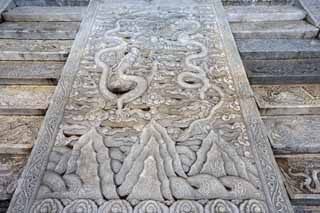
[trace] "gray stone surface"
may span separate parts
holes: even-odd
[[[15,4],[13,0],[2,0],[0,3],[0,22],[2,22],[2,16],[3,12],[10,8],[15,7]]]
[[[59,78],[61,73],[64,66],[64,62],[54,62],[46,61],[48,62],[24,61],[16,61],[14,62],[10,61],[0,61],[0,85],[19,84],[45,84],[43,85],[52,84],[57,84]]]
[[[39,21],[56,22],[60,21],[63,22],[67,22],[69,21],[74,22],[81,21],[83,15],[86,14],[86,7],[33,7],[29,6],[31,7],[17,7],[4,13],[3,16],[6,21]]]
[[[33,40],[37,39],[44,40],[67,40],[74,39],[78,31],[80,23],[76,22],[5,22],[0,24],[0,39],[22,39]]]
[[[90,0],[15,0],[17,6],[55,6],[87,6]]]
[[[43,115],[48,108],[49,100],[53,93],[55,88],[54,86],[0,86],[0,114],[4,114],[6,115],[10,114],[29,115]]]
[[[23,60],[45,61],[49,60],[60,61],[65,61],[67,58],[71,47],[73,42],[72,40],[24,40],[4,39],[0,39],[0,60],[20,61]]]
[[[291,59],[314,58],[320,58],[320,40],[314,39],[237,39],[237,45],[239,49],[241,55],[244,60],[256,60],[265,59],[269,60],[276,59],[276,60],[281,59]]]
[[[252,88],[253,88],[256,100],[261,113],[264,115],[277,115],[300,114],[320,114],[320,84],[308,85],[253,85]]]
[[[283,174],[285,180],[285,184],[290,197],[295,205],[307,204],[312,205],[318,205],[320,200],[320,158],[319,154],[308,154],[302,155],[281,155],[277,156],[277,161],[280,168]]]
[[[24,166],[25,166],[27,158],[28,155],[24,154],[6,154],[0,153],[0,202],[4,200],[6,200],[10,199],[16,187],[18,178],[21,174]]]
[[[236,39],[269,39],[273,38],[278,39],[285,38],[289,39],[291,38],[295,39],[304,38],[314,38],[318,35],[319,29],[310,24],[309,24],[304,21],[279,21],[275,22],[245,22],[231,23],[231,27],[233,34]]]
[[[231,22],[244,22],[265,21],[284,21],[297,20],[301,20],[305,18],[306,14],[302,9],[296,7],[290,6],[229,6],[225,7],[227,15],[228,15],[228,20]]]
[[[270,140],[272,144],[273,150],[277,153],[320,153],[320,116],[309,116],[306,115],[302,116],[267,116],[263,117],[263,120],[269,133]]]
[[[244,60],[243,62],[251,84],[285,84],[292,83],[290,84],[300,83],[320,83],[320,58],[313,58],[315,59],[310,59],[276,60]]]
[[[0,138],[0,153],[5,154],[5,153],[16,154],[26,154],[26,150],[29,153],[32,146],[35,140],[43,118],[42,116],[0,116],[0,133],[1,131]],[[7,152],[8,150],[9,148],[9,152]]]
[[[294,206],[294,209],[295,213],[320,213],[320,207],[315,205],[316,206],[305,206],[301,205],[299,206]]]
[[[252,209],[262,212],[293,212],[284,188],[260,117],[225,15],[220,1],[161,0],[148,2],[139,0],[109,1],[92,0],[89,7],[89,14],[83,21],[58,85],[31,156],[19,182],[8,212],[88,212],[156,212],[165,213],[198,212],[215,212],[221,208],[233,212],[252,213]]]
[[[320,0],[297,0],[298,4],[307,12],[307,17],[308,21],[309,21],[316,26],[320,28]]]

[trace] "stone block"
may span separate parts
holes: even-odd
[[[65,61],[67,58],[73,42],[72,40],[24,40],[4,39],[0,39],[0,60],[19,61],[23,60],[40,61],[54,60],[55,61]]]
[[[226,6],[225,9],[229,22],[257,22],[262,21],[266,22],[271,21],[284,21],[301,20],[305,18],[306,14],[302,9],[296,7],[290,6]]]
[[[303,116],[267,116],[263,117],[263,120],[268,132],[273,149],[275,153],[320,153],[320,144],[319,140],[320,136],[320,116],[309,116],[305,115]]]
[[[320,58],[320,40],[314,39],[237,39],[237,45],[241,55],[242,59],[247,60],[270,60],[291,59],[314,58]]]
[[[57,84],[59,78],[61,73],[64,66],[64,62],[54,62],[46,61],[48,62],[24,61],[17,61],[13,63],[12,61],[0,61],[0,84],[2,85],[22,84],[24,85],[29,84],[33,85],[36,84],[49,85],[47,84],[53,85]]]
[[[24,39],[29,40],[27,39],[35,40],[33,39],[46,40],[70,40],[74,39],[78,31],[80,23],[78,22],[66,22],[68,23],[60,22],[5,22],[0,25],[0,39]]]
[[[320,84],[309,85],[253,85],[252,88],[254,92],[255,98],[262,115],[273,115],[308,114],[320,114]]]
[[[83,15],[85,15],[86,11],[86,7],[38,7],[30,6],[28,7],[17,7],[3,14],[4,20],[9,21],[25,21],[30,22],[34,21],[49,22],[60,22],[58,21],[65,22],[80,22],[82,19]]]
[[[6,115],[10,114],[29,115],[43,115],[47,109],[49,104],[49,100],[53,93],[55,88],[54,86],[0,86],[0,114]]]
[[[312,59],[300,59],[278,60],[244,60],[243,62],[249,79],[251,84],[283,84],[320,83],[320,58],[316,58]]]
[[[280,155],[276,157],[279,166],[284,178],[287,191],[294,205],[318,205],[320,201],[320,186],[319,182],[320,174],[320,156],[317,154],[303,154],[299,155]]]
[[[270,38],[279,39],[307,39],[314,38],[318,35],[319,29],[309,24],[304,21],[279,21],[277,22],[245,22],[231,23],[231,27],[233,34],[236,39],[272,39]]]

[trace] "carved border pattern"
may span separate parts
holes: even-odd
[[[30,212],[32,205],[36,205],[34,202],[41,179],[47,163],[49,154],[51,150],[57,135],[58,129],[63,117],[64,108],[70,93],[75,75],[77,73],[82,54],[82,50],[86,44],[96,15],[97,7],[102,1],[94,0],[89,5],[88,14],[81,26],[69,58],[63,71],[61,79],[57,87],[42,127],[40,130],[38,139],[25,169],[18,183],[18,187],[11,202],[8,212],[12,212],[16,213],[23,212]],[[255,104],[249,84],[245,76],[245,72],[228,24],[224,14],[222,5],[220,0],[208,0],[204,4],[211,4],[213,11],[215,11],[221,33],[219,39],[224,45],[229,71],[233,77],[234,83],[236,85],[244,119],[248,128],[249,137],[254,150],[257,166],[260,173],[260,177],[264,185],[264,190],[267,197],[268,207],[270,212],[293,212],[288,198],[285,192],[278,168],[273,157],[272,151],[267,139],[266,132],[262,124],[259,113]],[[57,201],[51,199],[50,203],[57,205],[56,209],[58,213],[62,208]],[[64,209],[74,208],[69,206]],[[111,0],[110,3],[115,3]],[[69,212],[65,209],[64,212]]]

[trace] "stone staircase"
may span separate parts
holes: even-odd
[[[0,25],[0,142],[0,212],[5,211],[16,185],[16,180],[26,162],[28,156],[36,139],[37,134],[40,127],[61,72],[70,51],[74,39],[79,29],[82,14],[85,12],[86,7],[35,7],[27,6],[25,7],[16,7],[2,14],[3,21]]]
[[[297,212],[320,212],[319,204],[320,200],[320,191],[319,178],[320,160],[319,156],[320,146],[320,52],[319,25],[320,1],[305,1],[301,0],[301,4],[285,5],[227,6],[226,8],[233,33],[255,95],[256,100],[266,127],[269,133],[269,139],[282,172],[288,193]]]

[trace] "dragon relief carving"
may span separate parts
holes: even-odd
[[[128,13],[127,15],[120,14],[117,20],[106,20],[102,26],[115,26],[103,32],[97,31],[90,42],[104,41],[103,45],[94,45],[94,50],[88,50],[88,55],[94,58],[94,64],[88,63],[81,67],[74,84],[74,88],[65,113],[64,121],[52,152],[33,207],[37,213],[48,207],[54,212],[74,212],[82,210],[88,212],[219,212],[224,209],[230,212],[251,212],[252,205],[260,207],[261,212],[267,212],[257,170],[251,159],[250,148],[240,140],[246,140],[244,125],[241,118],[237,101],[233,96],[232,81],[224,80],[229,73],[224,71],[223,75],[210,68],[215,62],[209,59],[221,53],[206,35],[212,32],[214,23],[203,25],[191,11],[170,12],[160,10]]]

